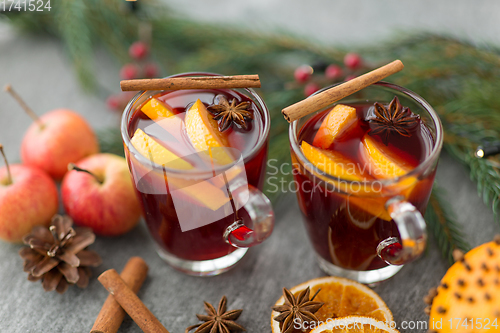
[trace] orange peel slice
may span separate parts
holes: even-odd
[[[326,149],[330,147],[334,140],[347,130],[350,126],[356,122],[357,118],[356,109],[347,105],[339,104],[332,109],[324,119],[319,129],[314,138],[313,143],[314,146]]]

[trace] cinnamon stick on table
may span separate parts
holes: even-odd
[[[124,318],[126,313],[116,301],[112,295],[109,295],[102,307],[95,321],[90,333],[116,333],[118,330]],[[147,276],[148,266],[142,258],[138,257],[131,257],[120,274],[121,277],[134,293],[137,293],[142,285]]]
[[[98,278],[99,281],[108,291],[140,328],[146,333],[170,333],[151,312],[131,289],[126,284],[114,269],[110,269],[101,274]]]
[[[400,60],[396,60],[388,64],[365,74],[348,81],[317,94],[285,108],[281,111],[285,118],[290,123],[307,115],[317,111],[376,82],[380,81],[388,76],[400,71],[405,67]]]
[[[161,90],[172,90],[195,89],[201,89],[248,88],[260,88],[261,86],[260,80],[258,75],[236,75],[234,76],[214,76],[192,77],[182,77],[155,79],[146,79],[126,80],[120,81],[121,90],[124,91]]]

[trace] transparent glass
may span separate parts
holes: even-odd
[[[161,164],[154,162],[155,156],[144,157],[131,142],[132,130],[131,124],[142,106],[154,96],[165,92],[159,91],[141,91],[129,102],[122,116],[121,130],[127,160],[136,191],[142,205],[145,220],[160,257],[173,267],[187,274],[203,276],[220,274],[234,266],[244,255],[249,247],[259,244],[272,233],[274,222],[274,215],[270,201],[261,191],[264,181],[270,125],[269,111],[261,97],[252,89],[219,90],[236,92],[253,102],[261,120],[261,125],[254,127],[257,137],[255,145],[242,152],[235,148],[212,148],[189,155],[181,155],[184,159],[196,154],[199,160],[204,162],[192,168],[182,170],[172,165],[177,161]],[[181,128],[177,140],[188,140],[184,128],[184,122],[175,117],[168,117],[151,123],[160,131],[167,129],[166,136],[172,134],[168,129],[174,124]],[[213,90],[190,90],[198,98],[206,100]],[[230,163],[214,163],[214,159],[221,154],[232,156]],[[207,73],[182,73],[173,77],[198,76],[213,76],[219,74]],[[178,91],[175,98],[179,100],[184,92]],[[191,149],[189,145],[181,148],[186,151]],[[165,94],[167,103],[169,98],[174,95]]]
[[[332,176],[318,169],[305,157],[300,148],[300,133],[306,123],[321,112],[334,106],[333,104],[315,113],[291,123],[289,133],[294,179],[297,186],[297,194],[299,205],[304,216],[304,223],[321,268],[328,274],[346,277],[362,283],[370,284],[379,282],[389,278],[398,272],[402,266],[420,256],[425,248],[427,236],[423,215],[430,195],[443,139],[443,130],[438,116],[431,106],[421,97],[408,89],[385,82],[378,82],[334,104],[361,105],[369,105],[375,102],[388,104],[396,95],[403,106],[409,107],[413,113],[418,114],[428,129],[431,139],[429,151],[424,160],[416,167],[402,176],[388,179],[368,181],[353,181]]]

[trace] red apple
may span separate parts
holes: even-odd
[[[106,236],[115,236],[123,234],[130,230],[138,223],[141,213],[140,205],[133,186],[125,158],[110,154],[96,154],[82,160],[76,164],[79,171],[75,169],[67,173],[63,180],[61,188],[63,204],[67,214],[73,218],[75,224],[92,228],[96,234]],[[89,173],[80,171],[88,171]]]
[[[56,186],[53,180],[44,172],[38,169],[32,167],[21,165],[11,165],[10,168],[4,167],[0,169],[0,239],[11,242],[20,242],[23,236],[30,232],[33,227],[39,225],[49,225],[53,216],[58,212],[58,195]]]
[[[45,171],[52,177],[57,180],[62,178],[67,171],[68,163],[73,163],[78,161],[85,157],[99,152],[99,145],[95,134],[85,119],[73,111],[65,109],[57,109],[43,115],[29,127],[23,139],[21,147],[21,157],[24,164],[39,168]]]

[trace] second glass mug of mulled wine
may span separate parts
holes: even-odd
[[[369,284],[386,280],[395,274],[407,263],[421,255],[425,248],[427,236],[423,215],[430,195],[443,139],[443,130],[438,116],[429,103],[412,91],[390,83],[378,82],[311,115],[293,122],[290,126],[289,135],[293,167],[299,205],[304,217],[304,223],[321,268],[328,274],[350,278],[359,282]]]
[[[121,131],[130,172],[143,209],[145,220],[160,257],[176,269],[191,275],[215,275],[230,269],[242,258],[249,248],[265,240],[273,231],[274,217],[271,203],[261,191],[264,181],[270,125],[269,111],[261,97],[253,89],[213,89],[209,88],[171,91],[141,91],[129,102],[122,117]],[[217,76],[210,73],[183,73],[172,77],[201,76]]]

